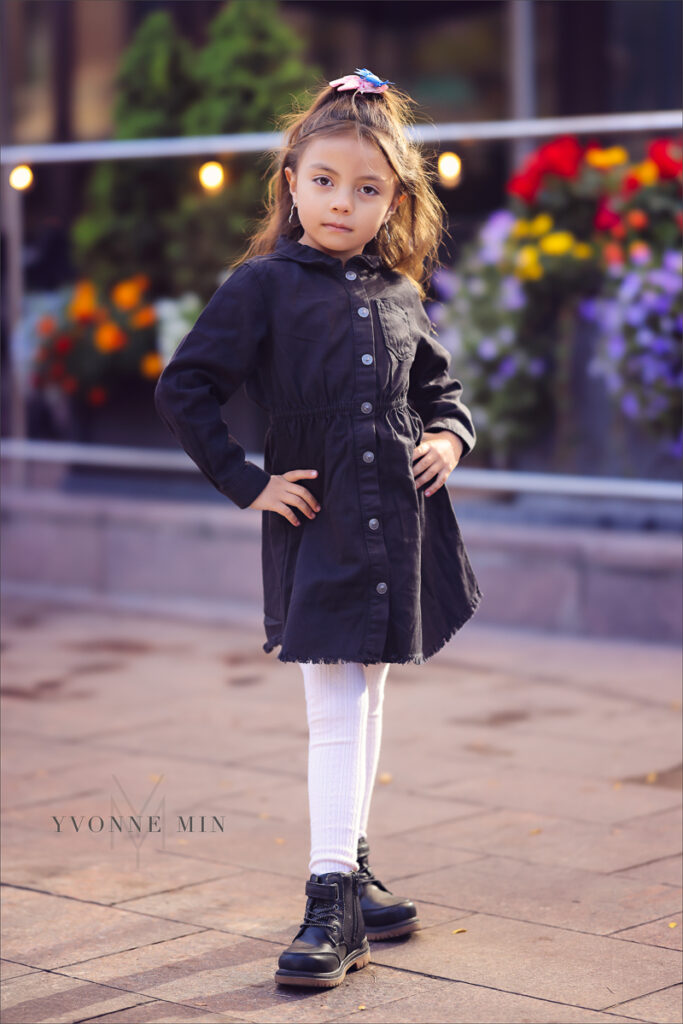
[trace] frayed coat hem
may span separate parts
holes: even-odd
[[[359,658],[345,658],[341,656],[317,657],[311,657],[303,654],[299,655],[289,649],[283,647],[281,638],[268,639],[263,645],[263,650],[268,654],[280,645],[281,649],[277,655],[277,660],[286,663],[321,664],[361,664],[365,665],[386,663],[395,664],[406,664],[410,663],[423,664],[436,654],[469,620],[474,614],[481,603],[483,596],[482,590],[478,588],[474,591],[472,602],[467,610],[453,625],[448,633],[444,636],[427,652],[418,652],[405,656],[390,656],[384,659],[363,660]]]

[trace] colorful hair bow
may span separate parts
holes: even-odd
[[[385,92],[390,84],[396,84],[387,80],[382,80],[367,69],[356,69],[356,74],[350,74],[334,80],[328,83],[330,86],[338,87],[337,91],[356,89],[363,93],[367,92],[380,93]]]

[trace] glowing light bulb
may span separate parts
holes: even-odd
[[[33,180],[33,174],[31,168],[27,165],[16,165],[11,171],[9,175],[9,183],[11,187],[17,190],[23,190],[29,187]]]
[[[224,172],[222,165],[216,161],[210,161],[203,164],[199,170],[199,178],[202,185],[205,189],[213,191],[219,189],[223,184],[225,179]]]
[[[448,151],[440,154],[438,160],[438,171],[441,184],[445,187],[450,188],[454,188],[458,183],[461,177],[462,165],[460,157],[455,153]]]

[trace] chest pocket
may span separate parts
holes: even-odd
[[[415,348],[415,341],[412,334],[408,315],[399,304],[391,300],[379,298],[375,300],[385,343],[389,351],[400,361],[410,359],[414,356]]]

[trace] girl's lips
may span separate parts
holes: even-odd
[[[324,226],[329,229],[335,231],[340,231],[342,232],[352,230],[349,228],[343,227],[339,227],[333,224],[325,224]]]

